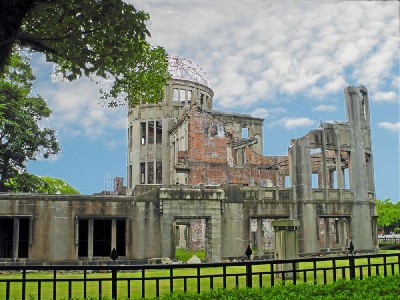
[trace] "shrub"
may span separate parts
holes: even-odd
[[[391,300],[399,299],[398,296],[400,293],[400,274],[395,276],[381,277],[379,276],[367,278],[363,280],[356,279],[354,280],[341,280],[331,284],[323,285],[302,284],[296,285],[276,286],[272,288],[236,288],[227,290],[220,289],[204,292],[200,294],[190,293],[185,294],[181,293],[174,293],[158,298],[161,300],[201,300],[248,299],[293,299],[306,300],[317,299],[332,300],[363,299],[382,299]]]
[[[400,244],[379,244],[380,249],[383,250],[400,250]]]
[[[400,228],[394,228],[394,234],[400,234]]]

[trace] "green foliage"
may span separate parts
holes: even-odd
[[[47,61],[56,63],[56,71],[68,80],[74,80],[82,76],[86,76],[104,84],[104,79],[113,81],[110,87],[102,90],[103,98],[108,100],[108,106],[115,106],[120,105],[129,100],[129,105],[135,105],[141,102],[159,102],[163,97],[163,92],[166,81],[169,77],[168,72],[167,54],[162,47],[153,47],[146,40],[150,35],[145,23],[149,20],[149,15],[142,11],[137,11],[133,5],[125,3],[121,0],[57,0],[49,1],[39,0],[28,6],[18,8],[27,10],[24,16],[18,30],[6,42],[46,54]]]
[[[47,184],[47,189],[46,193],[51,194],[80,194],[80,192],[73,187],[68,183],[61,179],[48,176],[44,176],[40,178]]]
[[[14,177],[8,179],[5,183],[6,188],[7,186],[7,191],[15,193],[20,193],[18,192],[27,193],[43,193],[47,188],[47,184],[39,177],[35,175],[24,172],[25,173],[18,174]]]
[[[5,184],[9,192],[20,193],[18,192],[27,193],[54,194],[80,194],[79,191],[74,188],[68,183],[61,179],[47,176],[40,177],[35,175],[24,172],[12,178],[9,178]]]
[[[226,290],[220,289],[204,292],[200,294],[190,293],[174,293],[157,298],[163,300],[180,300],[233,299],[302,299],[306,300],[311,299],[333,299],[337,300],[358,299],[397,299],[400,292],[400,275],[385,277],[372,277],[361,280],[341,280],[331,284],[325,285],[320,285],[304,284],[294,285],[276,286],[272,288],[255,288],[251,289],[245,288],[238,288]]]
[[[400,202],[396,203],[397,204],[392,203],[390,199],[386,199],[384,200],[376,200],[376,206],[378,217],[378,226],[381,227],[385,227],[393,225],[395,225],[400,222]]]
[[[29,160],[35,160],[41,156],[47,159],[52,155],[57,154],[60,150],[54,130],[42,126],[41,122],[50,116],[51,111],[44,99],[32,92],[34,78],[26,57],[14,52],[4,74],[0,74],[0,101],[2,117],[0,119],[0,191],[7,191],[7,187],[5,184],[9,179],[25,172],[26,162]]]
[[[394,228],[394,234],[400,234],[400,228]]]
[[[386,243],[388,244],[380,243],[379,244],[380,250],[400,250],[400,244],[394,244]]]

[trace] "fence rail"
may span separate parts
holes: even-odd
[[[177,291],[186,292],[190,291],[199,293],[206,290],[218,288],[246,287],[269,287],[290,282],[297,284],[301,282],[312,282],[316,284],[325,284],[342,279],[362,278],[377,275],[385,276],[400,274],[400,253],[383,254],[306,258],[283,260],[251,261],[240,262],[201,264],[141,265],[75,266],[58,265],[18,266],[0,266],[0,299],[62,299],[95,297],[99,299],[106,297],[114,299],[120,298],[157,297],[164,293]]]

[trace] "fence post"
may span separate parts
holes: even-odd
[[[354,279],[355,277],[355,263],[354,258],[353,256],[349,256],[349,265],[350,275],[350,279]]]
[[[246,285],[248,288],[252,288],[252,266],[251,262],[246,262]]]
[[[112,298],[113,300],[117,300],[117,270],[115,265],[112,269]]]

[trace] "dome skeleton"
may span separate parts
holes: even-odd
[[[177,79],[193,81],[200,84],[210,87],[210,82],[207,74],[201,66],[197,63],[191,60],[177,56],[173,56],[168,58],[168,63],[169,65],[168,70],[171,75],[173,79]]]

